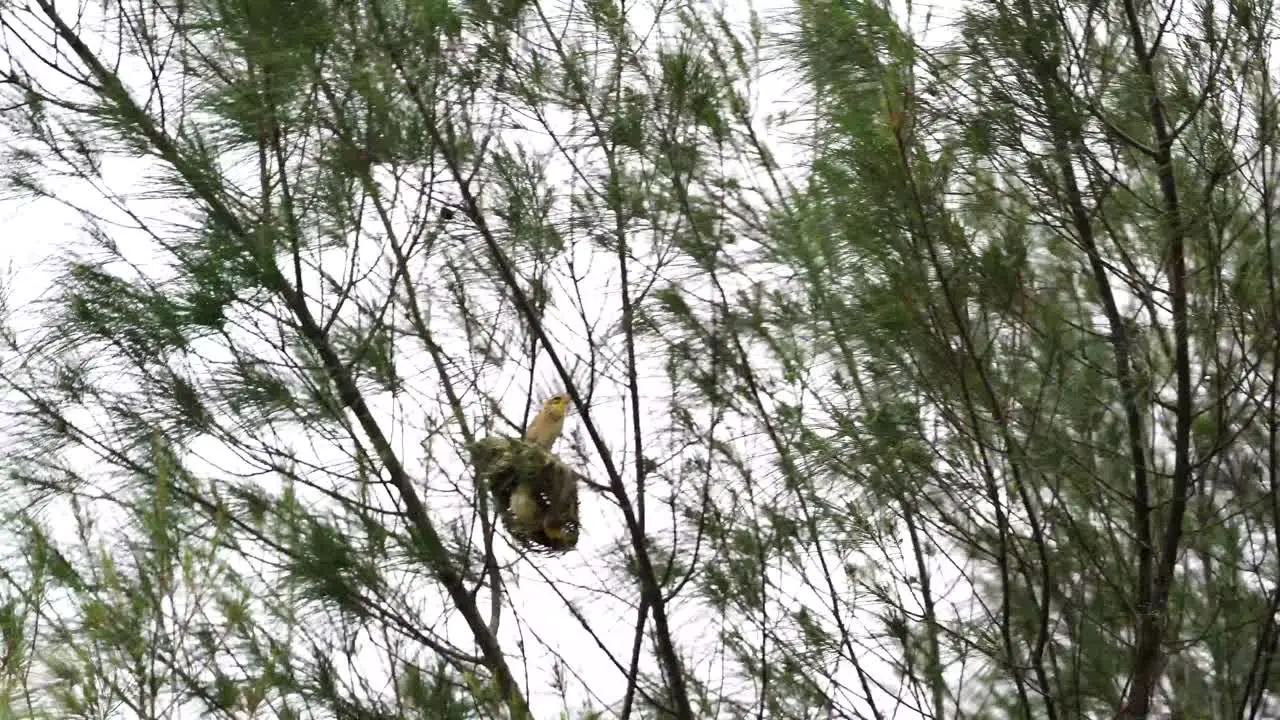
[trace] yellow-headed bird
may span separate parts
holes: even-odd
[[[535,533],[540,529],[542,535],[553,544],[567,543],[571,545],[576,542],[577,504],[576,488],[570,476],[543,489],[544,497],[538,498],[539,490],[528,480],[519,481],[512,490],[508,502],[509,512],[526,532]],[[525,436],[525,442],[549,453],[562,432],[565,419],[572,407],[571,400],[566,394],[557,394],[548,399],[530,425]],[[567,537],[566,530],[574,537]]]
[[[548,399],[530,425],[525,436],[526,441],[549,452],[562,432],[565,419],[572,406],[570,398],[564,394],[557,394]]]

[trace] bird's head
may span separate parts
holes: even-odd
[[[544,525],[543,530],[543,534],[553,547],[566,547],[570,548],[576,545],[578,534],[576,529],[558,525]]]
[[[543,412],[557,419],[564,418],[571,410],[573,406],[570,397],[566,394],[556,394],[544,402],[543,408]]]

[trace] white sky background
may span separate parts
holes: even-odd
[[[591,688],[595,696],[607,702],[619,700],[626,684],[540,576],[538,570],[556,578],[561,590],[574,599],[596,631],[624,664],[630,653],[635,613],[622,603],[603,601],[590,588],[619,587],[616,576],[601,555],[624,531],[620,514],[593,493],[583,493],[584,532],[578,551],[569,555],[514,563],[506,570],[512,603],[522,622],[518,625],[506,611],[500,637],[508,653],[515,653],[521,638],[528,653],[529,693],[538,717],[552,717],[558,710],[559,694],[549,689],[550,656],[532,636],[548,641]],[[19,309],[46,291],[54,281],[46,261],[83,242],[81,218],[74,211],[51,202],[0,201],[0,260],[14,268],[9,300]],[[715,664],[716,619],[703,616],[701,610],[681,609],[677,602],[670,610],[679,646],[693,662],[692,669],[705,680],[713,680],[718,674]],[[630,412],[623,400],[621,386],[604,383],[591,412],[612,450],[615,463],[630,477]],[[411,473],[420,469],[421,409],[374,402],[387,428],[405,429],[392,438]],[[527,374],[524,368],[509,368],[487,374],[485,390],[502,395],[503,409],[511,417],[520,418]],[[602,328],[618,318],[616,264],[607,256],[599,259],[590,281],[597,283]],[[762,79],[753,90],[760,118],[791,105],[793,84],[776,75]],[[651,406],[643,408],[645,421],[661,424],[664,410],[661,360],[654,353],[641,371]],[[146,189],[150,181],[141,162],[113,159],[108,174],[113,189],[122,193]],[[440,397],[424,352],[406,360],[406,367],[422,368],[422,386],[413,389],[427,411],[440,421],[447,412],[431,400]],[[110,212],[93,192],[69,186],[59,192],[71,194],[72,203]],[[559,384],[544,356],[535,383],[535,397],[544,395]],[[760,471],[767,474],[772,455],[763,442],[742,437],[743,453],[760,455]],[[131,254],[147,255],[146,242],[123,232],[115,238]],[[565,341],[573,332],[566,324],[552,323],[550,331],[569,353],[586,354]],[[660,535],[664,508],[654,496],[649,502],[650,527]],[[862,659],[889,691],[896,688],[895,680],[871,658]],[[789,4],[775,1],[755,5],[764,18],[789,9]],[[956,571],[939,565],[936,588],[949,587]],[[777,153],[782,147],[780,130],[759,125]],[[215,467],[239,465],[237,459],[215,455],[204,458]],[[568,432],[584,435],[575,416],[570,418]],[[745,4],[731,8],[730,17],[745,18]],[[894,707],[887,693],[878,699],[881,709]],[[848,689],[858,686],[850,671],[843,680]],[[447,498],[445,488],[436,488],[428,498]],[[518,677],[524,673],[517,656],[510,658]],[[895,717],[908,718],[916,715],[899,706]],[[781,164],[788,167],[802,159],[782,157]],[[89,18],[100,9],[96,5],[85,8]],[[935,9],[933,21],[936,28],[943,13]],[[807,604],[820,605],[820,598],[805,598]],[[423,618],[434,618],[437,613],[425,609]],[[621,354],[621,342],[608,350]],[[571,697],[580,697],[571,680]],[[145,75],[139,75],[138,86],[145,85]],[[152,202],[152,212],[162,211]]]

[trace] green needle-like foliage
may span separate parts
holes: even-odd
[[[777,4],[511,0],[125,0],[104,4],[0,1],[0,248],[9,272],[0,291],[0,718],[770,718],[1262,718],[1280,715],[1280,459],[1280,271],[1277,266],[1276,9],[1262,1],[976,0],[953,6],[829,0]],[[520,440],[535,402],[559,393],[575,410],[554,455]]]

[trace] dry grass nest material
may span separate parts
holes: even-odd
[[[487,485],[504,525],[513,537],[527,548],[544,552],[559,553],[573,549],[577,545],[579,530],[578,473],[564,463],[555,455],[521,439],[502,437],[489,437],[478,441],[471,447],[472,461],[478,475]],[[512,495],[523,482],[537,503],[537,511],[531,522],[523,522],[513,514],[511,506]]]

